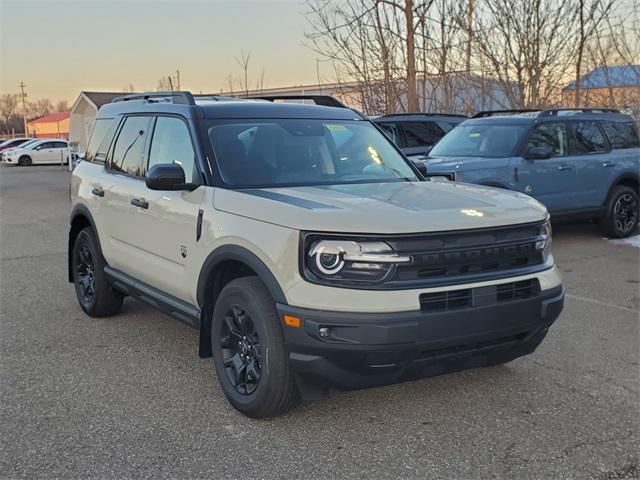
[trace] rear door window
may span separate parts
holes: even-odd
[[[593,121],[582,121],[574,123],[574,130],[575,148],[577,154],[582,154],[604,152],[608,151],[608,143],[599,127],[597,122]]]
[[[637,148],[639,145],[638,133],[633,123],[634,122],[617,122],[603,121],[602,126],[613,149],[618,149]]]
[[[142,155],[149,123],[151,117],[141,116],[130,116],[125,119],[113,149],[109,166],[111,170],[133,176],[142,176]]]
[[[568,148],[567,127],[565,122],[549,122],[548,123],[544,123],[536,127],[531,134],[526,149],[537,147],[552,147],[555,156],[563,156],[568,154]]]
[[[407,146],[399,129],[397,124],[389,123],[381,123],[379,125],[395,144],[399,147],[403,148]]]
[[[425,146],[431,146],[438,142],[443,137],[445,133],[435,122],[425,121],[427,122],[402,122],[401,126],[404,131],[406,139],[406,148]]]

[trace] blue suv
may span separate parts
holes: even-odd
[[[548,109],[544,110],[511,110],[482,112],[454,128],[433,147],[425,161],[429,175],[440,174],[452,176],[458,181],[514,190],[531,195],[546,206],[554,219],[569,218],[599,219],[606,234],[612,237],[626,237],[636,231],[639,215],[639,193],[640,147],[638,129],[632,118],[612,109]]]

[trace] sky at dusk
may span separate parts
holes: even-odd
[[[318,83],[316,55],[304,45],[304,31],[310,29],[304,13],[308,8],[299,0],[279,1],[271,0],[133,1],[111,0],[60,1],[0,0],[0,93],[19,93],[19,82],[25,81],[29,99],[49,98],[53,101],[64,100],[73,101],[81,90],[121,91],[131,83],[137,91],[155,90],[159,79],[180,69],[182,88],[194,91],[212,92],[227,91],[229,74],[240,75],[240,69],[233,58],[251,51],[250,75],[254,87],[264,67],[264,87]],[[320,67],[321,75],[329,75],[329,66]]]

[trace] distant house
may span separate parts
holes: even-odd
[[[604,107],[613,107],[623,109],[640,119],[640,65],[629,65],[625,66],[600,67],[593,70],[583,77],[580,82],[580,90],[581,106]],[[563,105],[574,106],[576,82],[573,81],[562,89]]]
[[[122,92],[92,92],[82,91],[72,106],[70,112],[70,122],[69,141],[75,147],[78,152],[85,152],[88,141],[98,109],[103,105],[110,102],[116,97],[126,94]]]
[[[62,138],[67,139],[69,138],[70,116],[70,112],[56,112],[27,122],[27,128],[30,136],[41,138]]]

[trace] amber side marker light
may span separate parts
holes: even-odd
[[[288,315],[284,315],[284,321],[285,325],[286,325],[293,328],[300,328],[301,324],[301,322],[300,318],[294,316]]]

